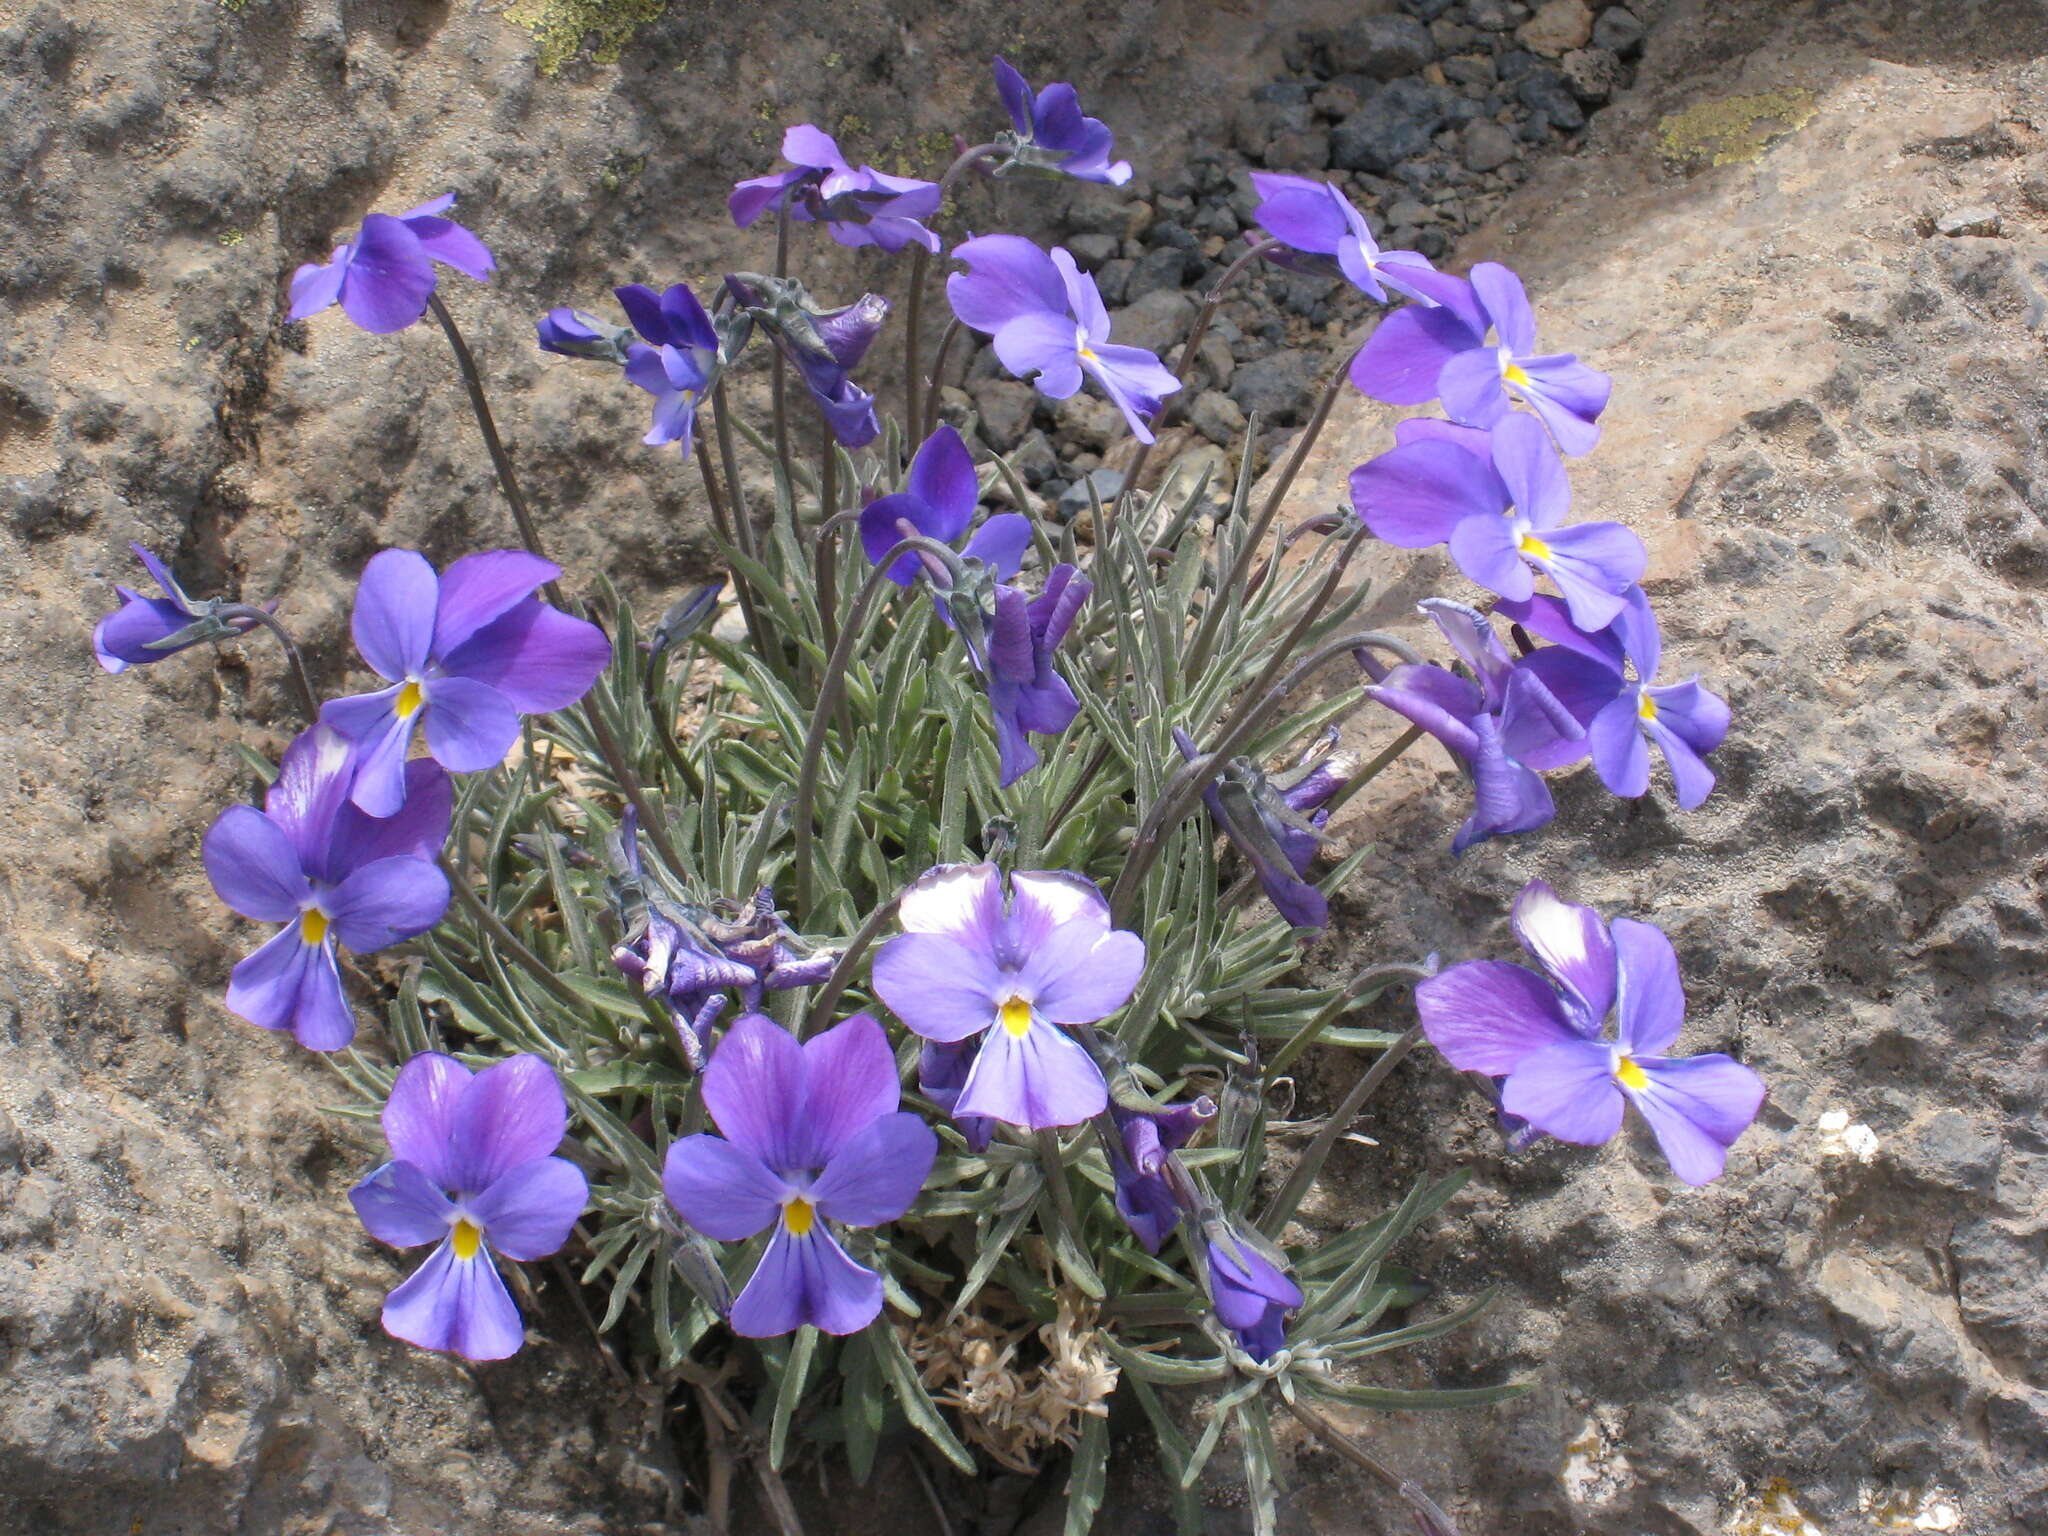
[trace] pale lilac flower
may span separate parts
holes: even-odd
[[[1244,1352],[1259,1362],[1268,1361],[1285,1347],[1285,1315],[1301,1306],[1305,1298],[1298,1284],[1285,1272],[1285,1261],[1271,1245],[1248,1230],[1216,1214],[1203,1223],[1204,1277],[1218,1320],[1233,1333]]]
[[[904,538],[906,530],[949,545],[958,543],[972,519],[979,500],[978,480],[970,453],[952,425],[942,424],[921,444],[910,465],[904,491],[872,500],[860,512],[860,533],[863,549],[871,563],[879,561]],[[1030,519],[1019,513],[1004,513],[989,517],[968,542],[964,554],[988,563],[1000,579],[1016,576],[1031,540]],[[900,557],[887,573],[898,585],[911,585],[923,566],[915,553]]]
[[[1110,343],[1110,322],[1093,277],[1079,271],[1068,251],[1057,247],[1049,253],[1022,237],[998,234],[964,241],[952,253],[970,268],[947,278],[948,299],[963,325],[991,336],[998,359],[1015,376],[1035,375],[1034,386],[1051,399],[1066,399],[1079,391],[1084,375],[1093,377],[1122,412],[1139,442],[1154,441],[1147,419],[1157,414],[1165,397],[1181,389],[1180,381],[1150,351]]]
[[[439,576],[417,551],[383,550],[367,563],[357,593],[351,630],[363,659],[393,686],[377,692],[329,700],[320,718],[357,744],[361,765],[352,798],[373,816],[391,815],[405,800],[404,764],[414,733],[423,728],[430,754],[452,772],[478,772],[498,764],[518,739],[520,716],[565,708],[581,698],[610,660],[610,641],[596,626],[561,612],[531,594],[560,575],[559,566],[523,551],[503,550],[465,556]]]
[[[1428,307],[1437,304],[1434,294],[1462,281],[1437,272],[1425,256],[1409,250],[1380,251],[1362,214],[1335,185],[1298,176],[1254,171],[1250,177],[1262,200],[1254,211],[1254,220],[1274,238],[1285,243],[1289,250],[1267,258],[1291,270],[1342,276],[1376,302],[1387,303],[1389,288]]]
[[[1722,1173],[1727,1151],[1757,1114],[1766,1089],[1757,1074],[1723,1054],[1667,1057],[1683,1023],[1684,997],[1675,951],[1659,928],[1621,917],[1605,925],[1593,910],[1564,902],[1542,881],[1532,881],[1517,899],[1512,920],[1518,937],[1542,971],[1504,962],[1466,961],[1418,984],[1415,997],[1425,1033],[1453,1067],[1504,1079],[1500,1108],[1559,1140],[1585,1145],[1605,1143],[1619,1130],[1628,1103],[1643,1115],[1679,1179],[1697,1186]],[[1613,1039],[1603,1033],[1610,1012],[1617,1021]]]
[[[436,261],[481,282],[487,281],[496,264],[490,252],[471,231],[441,216],[456,200],[448,193],[397,216],[374,213],[366,215],[356,238],[335,248],[328,264],[308,263],[298,268],[291,281],[290,321],[301,321],[339,301],[348,317],[366,331],[383,335],[407,328],[424,316],[437,282]]]
[[[1523,413],[1502,417],[1491,430],[1488,459],[1482,459],[1467,440],[1412,439],[1355,469],[1349,478],[1353,505],[1376,537],[1402,548],[1424,548],[1445,542],[1458,568],[1472,581],[1510,600],[1526,600],[1534,592],[1534,571],[1551,578],[1582,628],[1598,629],[1613,621],[1647,564],[1647,554],[1639,536],[1617,522],[1597,522],[1563,526],[1571,506],[1568,476],[1539,421]]]
[[[862,1013],[802,1043],[764,1015],[749,1014],[736,1021],[716,1049],[702,1079],[704,1103],[722,1136],[690,1135],[669,1146],[662,1181],[668,1199],[691,1226],[716,1241],[739,1241],[774,1227],[754,1273],[732,1307],[728,1323],[742,1337],[775,1337],[809,1324],[835,1336],[858,1332],[879,1316],[884,1291],[880,1275],[852,1260],[826,1224],[873,1228],[901,1217],[915,1199],[936,1157],[937,1137],[916,1115],[901,1110],[895,1057],[878,1022]]]
[[[1641,588],[1632,589],[1622,614],[1608,628],[1590,634],[1574,624],[1565,605],[1540,594],[1523,603],[1501,603],[1498,612],[1552,643],[1524,659],[1586,728],[1584,742],[1566,762],[1589,754],[1604,785],[1613,793],[1630,799],[1646,793],[1650,780],[1649,745],[1654,744],[1665,758],[1680,807],[1690,810],[1702,804],[1714,788],[1715,776],[1703,759],[1725,739],[1732,719],[1727,703],[1694,678],[1678,684],[1658,685],[1655,680],[1661,654],[1661,632]]]
[[[453,793],[446,772],[428,760],[405,765],[405,802],[398,814],[380,820],[366,815],[348,800],[357,764],[347,742],[331,729],[316,724],[288,747],[261,811],[242,804],[223,811],[202,839],[203,862],[218,895],[230,908],[254,920],[285,925],[277,935],[235,966],[226,999],[229,1010],[264,1029],[289,1030],[310,1050],[338,1051],[353,1039],[355,1024],[338,975],[337,945],[365,954],[431,929],[443,914],[452,894],[434,859],[448,835]]]
[[[792,169],[736,183],[728,208],[736,225],[749,228],[762,213],[787,198],[792,221],[824,223],[835,242],[850,247],[873,245],[892,254],[915,242],[936,253],[941,246],[937,236],[917,221],[938,212],[940,197],[937,183],[887,175],[865,165],[856,170],[848,165],[834,139],[813,125],[801,124],[787,128],[780,152]]]
[[[1515,398],[1529,406],[1542,420],[1563,452],[1574,457],[1590,451],[1600,436],[1597,420],[1610,398],[1611,378],[1579,362],[1574,354],[1535,355],[1535,319],[1520,278],[1497,262],[1475,265],[1468,283],[1431,287],[1439,308],[1400,310],[1383,320],[1352,362],[1351,379],[1364,394],[1392,404],[1413,405],[1441,398],[1449,415],[1462,424],[1490,428],[1507,415]]]
[[[1109,161],[1114,139],[1110,129],[1100,120],[1082,115],[1074,87],[1064,83],[1049,84],[1034,96],[1024,77],[1000,56],[992,61],[997,91],[1019,141],[1012,152],[1017,163],[1055,171],[1080,180],[1119,186],[1129,181],[1133,170],[1127,161]]]
[[[93,633],[94,657],[107,673],[119,674],[130,666],[151,664],[208,639],[228,638],[248,631],[258,621],[246,618],[227,620],[216,617],[217,601],[191,599],[160,560],[137,543],[129,546],[166,596],[151,598],[123,586],[114,587],[124,605],[100,620]]]
[[[1134,1110],[1112,1101],[1110,1111],[1119,1134],[1115,1141],[1105,1144],[1115,1185],[1114,1204],[1147,1252],[1157,1254],[1181,1220],[1181,1203],[1167,1174],[1167,1160],[1218,1115],[1216,1101],[1204,1095],[1187,1102],[1165,1106],[1158,1110]]]
[[[873,965],[874,992],[920,1037],[948,1044],[979,1036],[982,1042],[954,1108],[955,1117],[978,1115],[1033,1129],[1078,1124],[1103,1111],[1108,1101],[1105,1078],[1092,1056],[1060,1026],[1094,1023],[1126,1004],[1144,967],[1145,946],[1136,934],[1112,929],[1108,904],[1094,884],[1078,873],[1044,871],[1013,873],[1006,902],[1004,878],[993,864],[941,865],[912,882],[899,901],[898,918],[904,932],[884,945]]]
[[[623,369],[627,380],[654,397],[653,425],[642,441],[652,447],[674,442],[686,456],[691,449],[695,416],[717,371],[720,340],[708,314],[687,285],[673,284],[659,296],[642,284],[618,286],[614,293],[645,345],[628,345]]]
[[[381,1119],[393,1157],[350,1190],[350,1199],[370,1235],[399,1249],[437,1243],[435,1251],[385,1302],[381,1323],[394,1338],[477,1362],[507,1358],[525,1341],[522,1319],[493,1261],[493,1253],[521,1262],[546,1258],[561,1249],[588,1202],[588,1180],[572,1162],[553,1154],[565,1135],[568,1120],[563,1092],[554,1069],[538,1055],[516,1054],[475,1073],[450,1056],[429,1051],[412,1057],[398,1073]]]
[[[1537,672],[1510,660],[1486,616],[1467,606],[1432,598],[1421,605],[1471,669],[1475,681],[1429,663],[1399,664],[1365,689],[1368,695],[1434,735],[1472,776],[1475,806],[1453,839],[1454,854],[1496,835],[1529,831],[1548,823],[1556,813],[1553,800],[1537,770],[1571,761],[1585,732]]]

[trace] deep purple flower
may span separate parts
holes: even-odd
[[[1034,600],[1014,586],[996,585],[993,617],[985,619],[982,640],[967,636],[970,659],[983,675],[990,703],[999,755],[999,783],[1007,788],[1041,761],[1027,733],[1058,735],[1071,725],[1081,707],[1069,684],[1055,671],[1052,660],[1092,591],[1092,584],[1071,565],[1061,564],[1049,572],[1043,592]]]
[[[1015,376],[1036,374],[1035,387],[1051,399],[1066,399],[1080,389],[1084,373],[1094,378],[1123,413],[1139,442],[1154,441],[1147,419],[1158,413],[1164,398],[1182,388],[1178,379],[1148,350],[1109,343],[1110,324],[1093,276],[1081,272],[1063,247],[1047,252],[1022,237],[998,234],[964,241],[952,253],[970,268],[947,278],[947,293],[955,314],[965,326],[991,336],[998,359]]]
[[[871,562],[880,561],[904,536],[903,523],[916,533],[946,544],[956,544],[969,526],[979,500],[978,481],[970,453],[952,425],[942,424],[921,444],[910,466],[904,490],[869,502],[859,516],[863,549]],[[964,554],[988,563],[1000,579],[1016,575],[1032,538],[1029,518],[1017,513],[1004,513],[988,518],[967,544]],[[916,554],[901,556],[888,573],[900,585],[909,585],[923,568]]]
[[[455,194],[446,194],[397,216],[373,213],[366,215],[356,238],[335,248],[328,264],[308,263],[298,268],[291,279],[289,320],[301,321],[339,301],[348,317],[366,331],[383,335],[407,328],[423,316],[437,283],[436,261],[479,281],[487,281],[496,263],[488,250],[472,232],[440,215],[455,202]]]
[[[163,563],[137,543],[129,546],[165,594],[163,598],[149,598],[127,587],[115,585],[124,605],[100,620],[93,633],[94,656],[107,673],[120,673],[132,665],[148,665],[204,641],[245,633],[257,623],[252,619],[221,620],[214,615],[215,603],[189,598]]]
[[[536,337],[540,350],[579,359],[624,366],[632,335],[628,328],[610,325],[599,317],[571,307],[556,307],[536,322]]]
[[[714,376],[718,362],[719,337],[703,307],[686,285],[672,285],[658,296],[647,286],[635,284],[615,288],[615,294],[645,344],[626,347],[625,378],[654,397],[653,423],[643,442],[653,447],[675,441],[686,456],[691,447],[695,415]]]
[[[1439,308],[1399,310],[1382,321],[1352,363],[1351,380],[1364,394],[1393,404],[1414,405],[1441,398],[1448,414],[1463,424],[1490,428],[1508,414],[1517,397],[1540,416],[1563,452],[1574,457],[1590,451],[1600,436],[1596,421],[1610,398],[1611,378],[1584,365],[1572,354],[1535,355],[1535,320],[1522,282],[1511,270],[1495,262],[1475,265],[1469,283],[1431,286]]]
[[[1253,171],[1250,179],[1263,200],[1252,214],[1257,224],[1291,249],[1271,259],[1283,267],[1325,275],[1341,275],[1378,303],[1388,303],[1388,288],[1410,297],[1427,307],[1436,305],[1435,292],[1462,285],[1459,280],[1437,272],[1426,257],[1411,250],[1380,251],[1364,218],[1343,192],[1331,184],[1291,175]]]
[[[225,1002],[230,1011],[267,1030],[290,1029],[307,1048],[329,1052],[348,1045],[356,1027],[337,972],[336,945],[364,954],[426,931],[439,921],[451,896],[446,879],[433,860],[448,836],[453,794],[446,772],[428,760],[404,765],[406,797],[400,813],[381,820],[366,815],[348,800],[357,765],[345,739],[319,724],[300,735],[287,750],[261,811],[242,804],[223,811],[202,839],[203,861],[217,894],[230,908],[254,920],[285,925],[275,937],[235,966]]]
[[[1205,804],[1216,825],[1250,864],[1268,898],[1290,926],[1320,929],[1328,924],[1328,906],[1323,894],[1304,878],[1313,858],[1327,814],[1311,815],[1346,782],[1337,769],[1304,765],[1298,779],[1285,789],[1273,784],[1249,759],[1239,757],[1222,766],[1202,791]],[[1201,756],[1201,749],[1187,733],[1176,726],[1172,734],[1184,760],[1193,761]]]
[[[1204,1222],[1204,1270],[1207,1287],[1219,1321],[1234,1334],[1244,1352],[1263,1364],[1285,1348],[1285,1316],[1303,1304],[1301,1287],[1284,1271],[1284,1259],[1263,1239],[1218,1215]]]
[[[1106,1145],[1115,1186],[1115,1205],[1137,1238],[1149,1253],[1157,1254],[1181,1219],[1181,1207],[1166,1172],[1168,1159],[1218,1114],[1216,1102],[1204,1094],[1189,1102],[1171,1105],[1156,1111],[1134,1110],[1112,1101],[1110,1111],[1119,1132],[1118,1143]]]
[[[1542,881],[1531,881],[1516,900],[1512,925],[1541,972],[1508,962],[1467,961],[1417,985],[1417,1008],[1429,1039],[1454,1067],[1504,1078],[1501,1108],[1557,1139],[1582,1145],[1602,1144],[1615,1136],[1630,1102],[1644,1115],[1678,1178],[1697,1186],[1722,1173],[1727,1151],[1757,1114],[1766,1089],[1757,1074],[1721,1053],[1679,1059],[1664,1055],[1683,1023],[1684,998],[1675,951],[1659,928],[1621,917],[1606,925],[1592,909],[1565,903]],[[1604,1022],[1611,1011],[1617,1019],[1615,1038],[1604,1038]]]
[[[478,1362],[509,1357],[524,1343],[523,1323],[491,1255],[527,1262],[557,1253],[589,1201],[586,1177],[571,1161],[552,1155],[563,1139],[568,1122],[563,1091],[553,1068],[539,1055],[513,1055],[475,1073],[450,1056],[427,1051],[410,1059],[398,1073],[381,1119],[393,1157],[350,1190],[350,1199],[370,1235],[399,1249],[437,1243],[435,1251],[385,1302],[381,1323],[393,1338]]]
[[[1606,629],[1589,634],[1573,623],[1568,610],[1554,599],[1539,595],[1526,602],[1500,604],[1500,613],[1554,644],[1537,650],[1525,661],[1587,729],[1582,747],[1566,761],[1590,754],[1603,783],[1612,793],[1633,799],[1646,792],[1650,779],[1649,745],[1654,743],[1667,761],[1679,805],[1690,811],[1705,801],[1716,779],[1702,758],[1721,744],[1732,720],[1727,703],[1693,678],[1678,684],[1658,685],[1654,682],[1661,655],[1661,631],[1641,589],[1634,588],[1621,615]]]
[[[1432,598],[1421,605],[1473,672],[1476,682],[1429,663],[1396,665],[1365,692],[1436,737],[1458,760],[1475,782],[1475,808],[1454,837],[1454,854],[1494,836],[1532,830],[1551,821],[1556,808],[1537,770],[1570,761],[1584,731],[1538,673],[1510,660],[1486,616],[1466,606]]]
[[[883,1292],[881,1276],[851,1259],[821,1219],[852,1227],[875,1227],[901,1217],[915,1199],[936,1157],[937,1137],[914,1113],[901,1111],[896,1062],[880,1024],[862,1013],[802,1043],[762,1014],[737,1020],[714,1053],[703,1077],[703,1101],[723,1137],[699,1133],[670,1145],[662,1182],[669,1201],[692,1227],[718,1241],[738,1241],[775,1227],[753,1275],[734,1303],[728,1322],[736,1334],[755,1338],[780,1336],[808,1323],[836,1336],[858,1332],[880,1315]]]
[[[1048,158],[1027,154],[1018,157],[1020,163],[1047,168],[1081,180],[1110,185],[1124,185],[1133,172],[1129,162],[1108,160],[1114,139],[1110,129],[1100,120],[1082,115],[1074,87],[1060,82],[1046,86],[1034,96],[1023,76],[999,56],[992,61],[997,90],[1019,142],[1017,149],[1050,152]]]
[[[850,376],[881,331],[889,313],[888,300],[871,292],[850,304],[831,309],[818,309],[804,287],[793,280],[748,273],[729,273],[724,280],[730,300],[744,307],[747,319],[764,327],[779,350],[792,362],[836,441],[849,448],[865,446],[881,434],[873,395],[853,384]]]
[[[1526,600],[1534,591],[1533,571],[1550,576],[1582,628],[1598,629],[1613,621],[1648,562],[1641,538],[1618,522],[1597,522],[1563,526],[1570,509],[1570,486],[1565,470],[1538,420],[1520,412],[1503,416],[1492,429],[1485,459],[1470,439],[1412,438],[1351,472],[1352,503],[1376,537],[1403,548],[1423,548],[1446,542],[1457,566],[1470,580],[1511,600]]]
[[[563,709],[580,699],[610,660],[610,641],[596,626],[561,612],[531,594],[560,575],[560,567],[520,550],[500,550],[462,557],[440,577],[418,552],[394,549],[379,552],[366,565],[354,606],[352,630],[359,651],[372,670],[394,685],[381,691],[327,701],[320,718],[357,744],[361,761],[353,795],[356,804],[374,816],[391,815],[405,800],[404,762],[415,731],[423,727],[433,758],[453,772],[478,772],[498,764],[518,739],[520,715]]]
[[[957,1115],[956,1106],[980,1052],[983,1036],[972,1036],[965,1039],[951,1042],[925,1041],[920,1051],[918,1070],[918,1088],[920,1093],[942,1112],[953,1118],[969,1150],[978,1153],[986,1150],[991,1143],[998,1122],[986,1116]]]
[[[791,218],[798,222],[823,222],[834,241],[849,247],[872,245],[893,253],[915,242],[935,253],[941,248],[938,237],[917,221],[938,212],[940,197],[937,183],[887,175],[864,165],[857,170],[848,165],[834,139],[813,125],[803,124],[787,128],[780,152],[793,169],[739,182],[729,198],[729,211],[737,226],[747,228],[766,210],[788,197]]]
[[[1002,875],[993,864],[941,865],[911,883],[898,904],[902,933],[884,945],[873,963],[874,991],[913,1032],[928,1040],[953,1044],[980,1035],[982,1043],[954,1108],[955,1117],[979,1115],[1034,1129],[1077,1124],[1101,1112],[1108,1102],[1105,1078],[1091,1055],[1059,1026],[1097,1022],[1126,1004],[1144,967],[1145,945],[1136,934],[1112,929],[1108,904],[1092,881],[1072,872],[1017,872],[1010,877],[1007,904]]]

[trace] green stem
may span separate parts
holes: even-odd
[[[1420,1039],[1423,1029],[1418,1022],[1387,1048],[1357,1082],[1298,1159],[1291,1175],[1258,1221],[1259,1229],[1269,1237],[1277,1236],[1291,1218],[1340,1137],[1344,1134],[1366,1101]]]
[[[261,625],[277,639],[285,654],[290,675],[309,725],[317,720],[320,707],[300,652],[288,630],[267,610],[251,605],[236,603],[223,603],[217,610],[219,618],[230,622],[245,621]]]

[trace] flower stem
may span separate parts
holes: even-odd
[[[849,941],[828,978],[820,987],[805,1021],[804,1034],[815,1034],[824,1028],[865,953],[895,914],[901,893],[879,904]]]
[[[940,392],[949,351],[955,339],[964,328],[956,315],[949,320],[936,351],[929,377],[930,388],[927,395],[919,442],[929,437],[936,428],[940,406]]]
[[[318,718],[319,703],[305,668],[301,654],[292,637],[280,621],[264,609],[251,605],[231,603],[219,605],[218,614],[224,620],[253,622],[267,629],[278,641],[284,652],[294,687],[309,724]]]
[[[775,457],[789,501],[791,522],[795,525],[798,519],[796,506],[786,407],[786,360],[781,347],[773,347],[772,388],[772,410]],[[778,207],[775,276],[779,279],[786,278],[789,250],[790,197],[784,196]]]
[[[1257,1227],[1269,1237],[1276,1235],[1293,1216],[1300,1203],[1339,1138],[1344,1134],[1366,1101],[1421,1038],[1422,1028],[1418,1022],[1387,1048],[1356,1083],[1298,1159],[1288,1179],[1261,1216]]]
[[[524,547],[539,558],[547,558],[528,504],[498,433],[475,360],[460,331],[437,291],[429,294],[429,305],[450,345],[502,491],[512,511]]]
[[[729,515],[719,489],[707,446],[702,436],[698,434],[694,443],[695,457],[713,517],[714,525],[722,539],[734,548],[745,552],[745,546],[739,542],[735,522]],[[756,610],[751,586],[743,573],[735,570],[730,573],[751,644],[763,655],[763,630]]]
[[[923,297],[930,265],[931,251],[920,243],[913,254],[906,299],[904,407],[903,426],[906,436],[916,433],[922,415],[920,390],[922,382],[920,368]],[[946,197],[959,178],[978,161],[1001,150],[1000,145],[991,142],[974,146],[957,157],[937,183],[939,211],[943,212]]]
[[[1403,981],[1413,983],[1434,974],[1432,969],[1403,962],[1374,964],[1358,971],[1314,1017],[1291,1037],[1265,1068],[1265,1081],[1270,1086],[1320,1035],[1321,1031],[1351,1004]]]

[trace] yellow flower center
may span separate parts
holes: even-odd
[[[327,915],[316,908],[308,908],[302,912],[300,923],[302,941],[309,945],[317,945],[323,942],[329,929],[330,921]]]
[[[1022,997],[1013,997],[1002,1004],[999,1014],[999,1021],[1003,1029],[1014,1038],[1022,1038],[1029,1032],[1032,1020],[1032,1005]]]
[[[455,1257],[460,1260],[470,1260],[476,1256],[482,1244],[483,1228],[466,1218],[461,1218],[454,1224],[451,1241]]]
[[[400,690],[396,703],[396,713],[402,721],[408,719],[422,707],[424,700],[421,685],[416,681],[407,681]]]
[[[1638,710],[1639,717],[1645,721],[1654,721],[1658,716],[1658,705],[1646,690],[1639,695]]]
[[[1520,365],[1510,362],[1503,367],[1503,378],[1508,383],[1520,386],[1527,386],[1530,381],[1528,374]]]
[[[805,1196],[797,1195],[790,1198],[785,1204],[783,1220],[786,1228],[792,1236],[801,1237],[807,1235],[815,1224],[815,1207]]]
[[[1640,1091],[1648,1086],[1649,1080],[1643,1068],[1630,1057],[1622,1056],[1616,1061],[1614,1075],[1622,1085],[1632,1090]]]
[[[1553,556],[1549,546],[1533,534],[1526,533],[1518,540],[1518,551],[1524,556],[1538,561],[1548,560]]]

